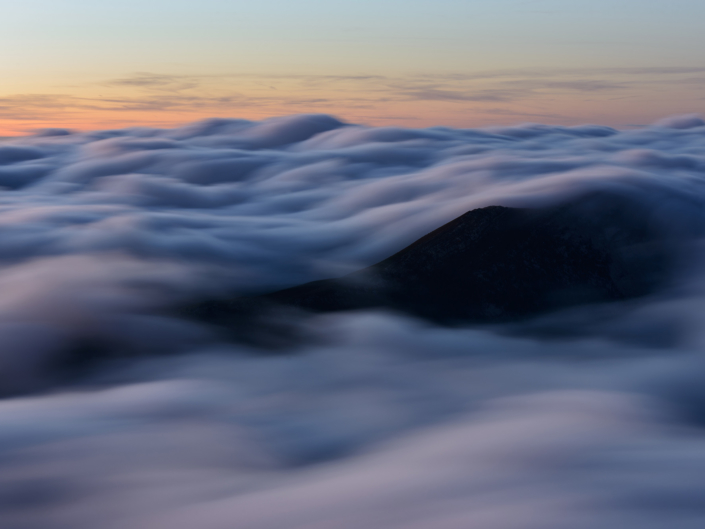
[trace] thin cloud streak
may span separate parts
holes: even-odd
[[[70,93],[10,94],[0,98],[0,117],[7,130],[23,130],[28,122],[47,126],[93,128],[128,123],[173,125],[211,116],[231,116],[257,119],[294,112],[324,112],[339,115],[350,121],[369,120],[388,123],[411,112],[417,121],[430,125],[477,126],[484,124],[499,124],[496,120],[501,115],[518,119],[535,116],[560,124],[578,123],[593,120],[585,117],[590,113],[617,126],[653,120],[667,113],[702,111],[701,97],[696,91],[705,81],[699,74],[705,73],[705,67],[689,67],[534,69],[498,70],[472,73],[412,74],[402,76],[313,74],[298,75],[241,73],[201,75],[160,72],[139,72],[73,88]],[[662,94],[665,86],[681,95],[674,99],[685,108],[662,102]],[[612,101],[631,99],[641,101],[642,109],[614,107]],[[496,103],[504,103],[504,113],[497,112]]]

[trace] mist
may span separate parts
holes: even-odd
[[[58,129],[0,142],[0,388],[0,521],[8,529],[49,528],[408,528],[700,528],[705,520],[705,423],[702,240],[705,228],[705,122],[697,116],[677,116],[627,132],[596,125],[563,127],[535,124],[483,129],[369,127],[345,123],[327,115],[299,115],[260,121],[213,119],[174,129],[134,128],[80,133]],[[679,257],[677,275],[657,292],[629,301],[581,306],[516,323],[450,328],[383,310],[290,316],[305,340],[275,353],[225,339],[214,328],[175,315],[170,308],[201,299],[262,294],[314,280],[338,277],[376,263],[471,209],[494,205],[530,208],[563,203],[596,191],[627,197],[648,213],[648,222],[668,234]],[[98,342],[101,354],[86,366],[75,359]]]

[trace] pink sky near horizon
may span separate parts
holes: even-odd
[[[668,115],[694,112],[703,108],[698,75],[705,75],[687,68],[668,69],[580,70],[524,70],[477,73],[473,75],[449,74],[397,76],[363,75],[179,75],[140,73],[103,81],[86,82],[55,93],[7,95],[0,98],[0,135],[12,136],[52,127],[86,130],[138,126],[170,127],[210,117],[230,117],[256,120],[279,115],[302,113],[329,113],[349,122],[382,125],[421,127],[440,125],[465,128],[528,122],[568,125],[595,123],[622,128],[647,124]]]

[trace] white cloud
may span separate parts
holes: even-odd
[[[696,256],[678,288],[628,305],[577,309],[526,325],[490,330],[442,329],[381,312],[314,317],[304,324],[315,339],[295,354],[262,357],[241,346],[218,345],[199,327],[159,314],[155,307],[190,296],[264,291],[334,275],[376,262],[469,209],[492,204],[532,206],[555,202],[594,189],[626,194],[648,207],[651,222],[672,234],[674,243],[698,241],[705,226],[705,124],[695,116],[670,118],[651,127],[625,132],[597,126],[559,127],[532,124],[482,130],[371,128],[344,124],[327,116],[296,116],[263,121],[211,120],[172,130],[141,128],[5,140],[0,147],[0,307],[0,382],[4,391],[24,391],[26,396],[0,399],[0,517],[3,527],[140,528],[448,528],[700,528],[703,516],[703,377],[702,290]],[[105,361],[93,372],[56,386],[77,338],[108,344],[135,358]],[[555,329],[569,330],[572,338],[556,339]],[[53,393],[28,395],[35,388],[53,388]],[[671,349],[644,348],[648,342]]]

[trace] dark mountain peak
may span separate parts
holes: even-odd
[[[299,307],[313,312],[358,309],[385,306],[443,323],[492,322],[517,319],[568,306],[587,303],[615,301],[648,294],[666,281],[673,266],[674,253],[665,235],[652,225],[646,207],[626,197],[594,193],[558,206],[535,208],[515,208],[492,206],[473,210],[442,226],[380,263],[342,278],[313,282],[265,296],[271,302]]]
[[[647,203],[627,196],[604,193],[591,193],[558,205],[534,208],[516,208],[493,206],[472,210],[422,237],[411,245],[373,266],[337,279],[321,280],[257,297],[213,300],[190,306],[182,314],[226,328],[236,337],[261,344],[279,336],[285,340],[287,323],[282,319],[279,333],[271,307],[291,307],[311,312],[328,312],[383,307],[407,313],[443,324],[497,323],[520,320],[570,306],[618,301],[650,294],[668,282],[676,265],[676,243],[653,219]]]

